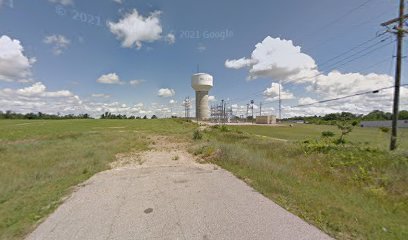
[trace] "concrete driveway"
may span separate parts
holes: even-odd
[[[210,164],[197,164],[189,154],[181,150],[167,149],[158,146],[157,150],[151,151],[139,156],[124,156],[125,160],[133,159],[138,161],[124,161],[127,163],[110,170],[97,174],[80,187],[49,217],[31,234],[26,238],[31,240],[98,239],[249,239],[308,239],[313,240],[330,238],[315,227],[310,225],[263,196],[228,172]]]

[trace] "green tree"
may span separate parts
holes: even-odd
[[[408,111],[404,110],[403,110],[399,112],[399,117],[397,117],[401,120],[408,120]]]
[[[338,121],[337,120],[336,125],[341,132],[341,134],[338,140],[337,141],[338,144],[344,144],[345,142],[345,136],[349,134],[353,129],[355,125],[347,121]]]

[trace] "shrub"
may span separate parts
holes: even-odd
[[[388,133],[390,130],[390,128],[386,127],[380,127],[379,129],[384,133]]]
[[[334,135],[336,134],[331,131],[324,131],[321,133],[322,137],[331,137],[336,136]]]
[[[201,140],[203,136],[200,130],[199,131],[198,129],[194,131],[193,136],[193,140]]]
[[[347,141],[345,141],[345,136],[349,134],[353,129],[355,125],[352,125],[355,123],[350,124],[349,122],[345,121],[337,121],[336,124],[338,128],[341,132],[341,134],[339,138],[336,142],[338,144],[343,144]]]
[[[220,131],[223,132],[229,132],[230,130],[226,125],[222,125],[220,128]]]
[[[302,148],[305,153],[311,153],[315,152],[322,153],[327,153],[333,150],[335,150],[339,149],[339,147],[333,143],[325,141],[313,140],[306,140],[301,144]]]

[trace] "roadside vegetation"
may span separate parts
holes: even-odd
[[[194,126],[190,123],[180,120],[42,120],[1,120],[0,128],[0,239],[21,239],[26,234],[31,231],[37,222],[55,210],[65,196],[71,192],[75,186],[86,180],[96,173],[108,169],[116,154],[147,150],[149,141],[148,135],[170,135],[177,138],[184,138],[191,132]]]
[[[294,117],[286,119],[292,121],[302,121],[313,124],[324,125],[335,125],[337,121],[342,120],[354,121],[354,122],[358,123],[361,121],[388,121],[392,119],[392,113],[380,111],[381,110],[375,110],[365,115],[361,114],[354,114],[349,112],[333,113],[327,114],[323,116],[304,116]],[[401,110],[398,115],[398,120],[408,120],[408,110]]]
[[[338,239],[408,239],[408,133],[408,129],[400,129],[400,150],[392,153],[387,151],[390,133],[387,129],[361,128],[350,123],[326,126],[322,125],[296,124],[292,126],[271,127],[261,126],[226,126],[200,127],[190,121],[180,119],[100,120],[83,119],[79,120],[0,120],[0,166],[2,170],[0,177],[0,239],[20,239],[33,229],[38,222],[52,212],[76,186],[98,172],[109,169],[117,154],[147,150],[153,135],[169,136],[191,143],[191,151],[204,162],[212,162],[230,171],[257,190],[283,207]],[[172,156],[172,160],[178,161],[180,156]]]
[[[199,142],[190,151],[206,161],[214,163],[230,171],[266,196],[285,208],[338,239],[408,239],[408,159],[408,147],[396,152],[390,152],[380,145],[389,141],[389,135],[376,128],[367,129],[353,128],[348,125],[339,124],[339,126],[296,125],[292,127],[234,126],[235,127],[215,126],[203,131],[203,140]],[[401,145],[406,146],[406,140],[401,138]],[[280,141],[273,138],[280,138],[290,141]],[[407,131],[403,130],[402,136],[406,136]]]

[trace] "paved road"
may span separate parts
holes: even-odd
[[[280,207],[251,188],[228,172],[208,164],[199,164],[194,162],[186,155],[181,154],[181,158],[176,161],[171,159],[175,154],[166,152],[149,152],[141,158],[146,162],[141,165],[136,164],[100,173],[94,176],[75,192],[47,219],[26,239],[34,239],[43,240],[52,239],[59,240],[70,239],[189,239],[292,239],[330,239],[327,235]]]

